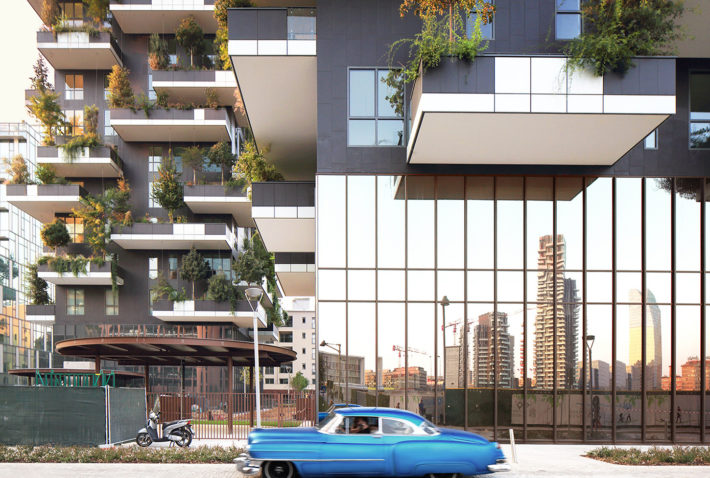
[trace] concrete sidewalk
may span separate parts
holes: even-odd
[[[710,466],[664,466],[650,467],[613,465],[583,457],[586,452],[599,446],[597,445],[526,445],[516,446],[518,463],[512,463],[512,472],[496,474],[502,478],[545,477],[618,477],[622,478],[641,477],[647,478],[688,477],[710,477]],[[99,476],[115,478],[136,478],[140,477],[163,478],[241,478],[237,473],[234,465],[182,465],[160,464],[0,464],[0,477],[45,478],[93,478]],[[503,449],[507,457],[511,458],[510,445],[503,445]]]

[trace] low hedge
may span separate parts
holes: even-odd
[[[652,447],[647,450],[643,450],[636,448],[612,448],[604,447],[595,449],[587,453],[586,456],[595,459],[615,464],[630,465],[710,465],[710,447],[687,446],[689,447],[676,446],[671,448],[662,448]]]
[[[155,463],[178,464],[228,464],[245,450],[235,447],[211,447],[203,446],[183,449],[158,447],[152,448],[140,448],[136,446],[116,447],[109,448],[87,447],[19,446],[13,447],[0,445],[0,463]]]

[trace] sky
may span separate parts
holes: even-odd
[[[0,122],[17,122],[26,121],[31,122],[25,108],[24,90],[29,88],[29,79],[32,75],[32,66],[36,61],[38,54],[36,43],[36,33],[41,25],[41,21],[27,0],[0,0],[0,56],[0,62],[4,67],[0,82]],[[51,72],[50,78],[54,77]]]

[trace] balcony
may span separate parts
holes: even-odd
[[[55,310],[55,305],[51,304],[52,305],[25,305],[25,319],[30,322],[47,323],[54,323],[56,315]]]
[[[43,223],[51,222],[57,213],[71,213],[72,209],[80,207],[80,198],[88,194],[80,185],[66,184],[52,184],[50,185],[6,185],[6,201]]]
[[[84,270],[75,275],[73,272],[65,272],[61,273],[53,271],[49,264],[40,264],[38,268],[38,276],[48,282],[58,285],[62,285],[73,286],[77,285],[96,286],[111,286],[113,283],[112,277],[111,262],[108,261],[101,265],[90,263],[87,264]],[[116,285],[123,285],[123,279],[118,272],[116,279]]]
[[[190,186],[186,185],[184,188],[184,202],[194,214],[231,214],[241,227],[254,227],[254,223],[251,215],[251,202],[244,191],[240,188],[230,188],[220,185],[196,185]]]
[[[205,90],[211,87],[217,94],[219,106],[232,106],[236,103],[235,94],[237,84],[233,71],[198,70],[190,71],[183,71],[157,70],[152,72],[152,86],[156,92],[168,94],[168,102],[204,104],[206,99]]]
[[[252,188],[252,216],[268,250],[273,253],[282,252],[315,252],[315,204],[314,200],[315,182],[269,182],[267,183],[253,183]]]
[[[414,85],[411,101],[412,124],[407,151],[407,161],[412,164],[513,164],[610,165],[614,163],[675,112],[675,58],[640,58],[635,60],[635,66],[623,77],[611,73],[599,78],[582,70],[568,71],[565,58],[551,57],[479,57],[472,63],[444,59],[438,68],[425,72]]]
[[[234,309],[230,302],[216,302],[212,300],[189,300],[181,302],[175,302],[168,300],[158,300],[153,302],[152,309],[152,315],[166,322],[197,323],[233,323],[240,327],[247,328],[253,328],[253,313],[248,302],[244,300],[238,301]],[[257,309],[257,324],[259,328],[266,327],[267,323],[266,313],[260,303]]]
[[[265,327],[259,327],[257,337],[258,335],[258,343],[267,343],[271,344],[278,341],[279,335],[279,329],[272,323]],[[253,328],[248,331],[248,335],[253,339]]]
[[[37,47],[42,54],[53,67],[58,70],[110,70],[115,65],[122,66],[121,54],[118,44],[109,32],[91,34],[84,32],[75,32],[55,33],[41,30],[37,34]]]
[[[193,246],[199,250],[232,250],[237,239],[235,234],[225,223],[189,224],[168,224],[136,223],[129,227],[117,226],[112,229],[111,240],[126,250],[188,250]]]
[[[37,164],[51,165],[58,176],[68,178],[114,178],[122,176],[122,163],[114,149],[106,146],[101,146],[93,148],[85,148],[74,158],[67,156],[63,148],[55,146],[37,146]]]
[[[173,141],[186,142],[207,142],[232,141],[235,137],[235,127],[228,109],[195,109],[191,110],[165,109],[153,109],[147,115],[141,110],[133,111],[129,109],[111,109],[111,125],[119,136],[125,141],[132,142],[169,142]]]
[[[271,145],[267,157],[288,179],[305,179],[313,177],[315,166],[317,131],[316,117],[317,97],[316,23],[315,8],[239,8],[228,11],[229,39],[228,49],[250,125],[260,147]]]
[[[217,29],[217,22],[214,16],[214,6],[215,0],[110,0],[110,11],[121,27],[124,33],[131,34],[149,34],[155,32],[165,34],[174,34],[181,20],[191,14],[206,34],[214,34]]]
[[[315,296],[315,253],[309,252],[303,253],[288,253],[278,252],[274,254],[275,258],[275,271],[282,286],[286,296]]]

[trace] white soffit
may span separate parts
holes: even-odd
[[[282,285],[284,292],[287,296],[315,296],[315,272],[277,272],[277,275]]]
[[[110,5],[111,12],[118,22],[125,34],[149,34],[154,32],[164,34],[174,34],[182,19],[190,15],[193,16],[206,34],[214,34],[217,30],[217,22],[214,16],[214,5],[200,5],[196,1],[194,5],[182,5],[181,2],[172,7],[164,2],[156,3],[156,5],[114,4]]]
[[[291,219],[283,218],[257,218],[254,219],[260,234],[263,239],[267,249],[272,253],[281,252],[315,252],[315,219],[299,219],[295,218]]]

